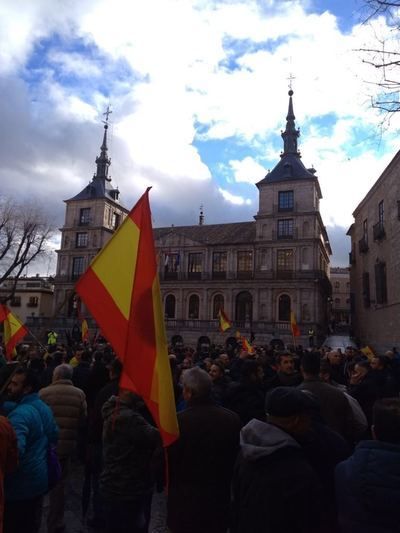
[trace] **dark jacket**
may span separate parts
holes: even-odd
[[[132,403],[127,403],[113,395],[103,406],[104,425],[103,430],[103,471],[100,478],[100,487],[102,494],[107,500],[134,501],[140,497],[151,493],[154,483],[154,478],[152,470],[152,459],[155,451],[161,442],[158,430],[149,424],[138,411],[144,403],[140,400],[132,400]]]
[[[336,491],[340,525],[342,533],[398,533],[400,529],[400,446],[379,441],[361,441],[350,458],[338,465],[336,469]]]
[[[173,533],[225,533],[229,523],[230,487],[234,463],[239,446],[240,420],[236,414],[212,403],[212,401],[194,404],[177,415],[181,437],[168,449],[170,479],[168,499],[168,525]]]
[[[225,393],[223,406],[238,414],[243,425],[244,425],[254,418],[261,420],[265,420],[265,392],[261,384],[253,383],[235,382],[230,384]]]
[[[310,533],[319,531],[319,491],[320,487],[316,474],[306,459],[300,445],[288,434],[276,426],[253,419],[241,430],[241,449],[236,463],[233,481],[233,533]]]
[[[350,442],[354,440],[356,433],[356,428],[352,426],[353,416],[349,402],[343,392],[336,388],[326,383],[322,382],[318,377],[314,379],[304,379],[303,383],[299,386],[300,389],[310,392],[317,398],[320,409],[320,413],[323,419],[328,426]]]

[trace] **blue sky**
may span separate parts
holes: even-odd
[[[147,185],[153,185],[152,198],[154,223],[159,226],[197,223],[200,203],[204,205],[206,223],[251,220],[258,210],[258,193],[255,185],[279,160],[288,102],[288,77],[293,75],[295,121],[301,129],[300,148],[305,165],[316,167],[323,194],[321,212],[333,245],[333,265],[346,265],[349,246],[345,233],[352,220],[352,212],[397,151],[397,116],[382,133],[380,126],[382,116],[370,106],[381,73],[362,62],[363,54],[357,50],[376,44],[375,37],[389,33],[384,20],[376,19],[366,26],[361,23],[365,13],[361,0],[150,0],[134,2],[126,0],[71,0],[66,10],[63,0],[24,0],[0,5],[0,88],[3,94],[0,106],[4,139],[0,146],[2,195],[22,195],[43,205],[58,226],[63,223],[64,200],[76,194],[92,177],[102,138],[102,114],[110,102],[113,110],[109,144],[113,182],[120,187],[123,202],[130,208]]]

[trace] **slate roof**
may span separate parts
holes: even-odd
[[[155,240],[166,238],[169,234],[174,234],[183,236],[191,240],[207,245],[238,244],[254,242],[256,238],[256,224],[255,221],[245,222],[219,224],[201,225],[164,227],[153,229]]]
[[[77,200],[90,200],[98,198],[106,198],[115,202],[119,203],[116,199],[119,193],[118,189],[115,189],[108,180],[101,178],[94,177],[90,183],[80,192],[75,196],[66,201]],[[115,198],[115,192],[118,192],[118,193]]]
[[[288,154],[283,154],[281,159],[274,169],[267,174],[264,179],[259,182],[257,186],[264,183],[268,183],[304,179],[317,179],[315,175],[314,169],[310,170],[306,168],[300,158],[300,155],[290,153]]]

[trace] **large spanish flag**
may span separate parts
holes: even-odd
[[[297,324],[294,312],[292,311],[291,310],[290,317],[291,329],[293,337],[300,336],[301,334],[300,330]]]
[[[179,434],[176,413],[164,320],[162,308],[159,280],[157,272],[156,259],[149,201],[149,188],[134,207],[110,240],[94,259],[88,269],[78,281],[76,289],[80,295],[123,364],[123,373],[120,385],[139,394],[145,401],[158,427],[165,447],[176,440]]]
[[[15,347],[17,344],[28,332],[26,328],[16,316],[12,314],[9,308],[5,304],[0,304],[0,323],[3,323],[4,331],[4,339],[3,339],[6,350],[6,356],[8,360],[12,360],[13,355],[15,352]]]
[[[221,332],[224,332],[233,326],[223,309],[219,309],[218,313],[219,323],[219,328]]]

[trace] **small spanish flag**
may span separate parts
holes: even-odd
[[[371,361],[375,355],[373,351],[369,346],[366,346],[360,349],[360,350],[368,359],[368,361]]]
[[[82,341],[85,342],[89,341],[89,329],[88,324],[86,319],[83,319],[81,325],[81,329]]]
[[[241,338],[242,345],[242,349],[247,352],[251,354],[254,353],[254,349],[247,339],[244,337]]]
[[[292,333],[293,337],[300,336],[301,334],[300,330],[297,324],[294,312],[292,311],[291,310],[290,316],[290,320]]]
[[[220,309],[218,313],[219,323],[219,328],[221,332],[224,332],[232,327],[232,323],[227,316],[223,309]]]
[[[15,353],[15,346],[28,332],[27,328],[25,327],[15,315],[13,315],[7,306],[1,303],[0,308],[0,323],[3,323],[4,331],[4,343],[6,350],[6,356],[8,360],[12,360],[12,358]]]

